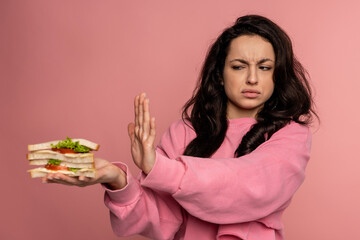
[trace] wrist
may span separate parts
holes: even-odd
[[[115,166],[113,166],[117,169],[117,173],[118,172],[113,180],[105,184],[107,185],[109,189],[114,190],[118,190],[124,188],[127,184],[127,176],[125,172],[121,169]]]
[[[143,166],[142,170],[147,176],[150,173],[155,164],[156,160],[156,155],[154,150],[153,156],[145,163],[147,164]]]

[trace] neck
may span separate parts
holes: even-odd
[[[258,112],[257,108],[256,110],[252,109],[248,110],[246,109],[242,109],[235,112],[228,109],[227,114],[227,119],[231,119],[246,118],[251,118],[256,119],[256,116]]]
[[[247,108],[242,108],[235,106],[230,102],[228,102],[227,109],[227,119],[231,119],[246,118],[251,118],[256,119],[257,114],[261,109],[263,106],[263,105],[253,108],[245,109]]]

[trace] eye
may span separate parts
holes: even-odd
[[[235,70],[240,70],[244,68],[244,66],[239,65],[235,65],[230,67]]]
[[[261,66],[258,68],[264,71],[268,71],[272,69],[272,67],[266,66]]]

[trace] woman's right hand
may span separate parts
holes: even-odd
[[[106,160],[98,158],[95,158],[94,160],[97,173],[95,178],[91,178],[82,176],[76,177],[72,177],[59,173],[50,173],[45,177],[41,180],[45,183],[56,183],[66,185],[70,185],[82,187],[93,185],[99,183],[106,184],[110,189],[115,190],[125,187],[127,183],[126,178],[126,173],[121,169],[110,162]]]
[[[156,134],[155,123],[155,118],[150,116],[149,101],[145,93],[143,93],[135,97],[134,104],[134,108],[135,116],[134,123],[130,123],[128,126],[128,133],[130,138],[131,144],[131,151],[133,160],[137,167],[141,170],[147,175],[152,169],[154,165],[156,160],[156,156],[154,143]]]

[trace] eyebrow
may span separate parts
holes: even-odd
[[[268,58],[264,58],[257,62],[257,64],[261,64],[266,62],[269,61],[274,62],[273,60]],[[229,62],[232,62],[237,61],[245,64],[249,64],[249,62],[243,59],[234,59]]]

